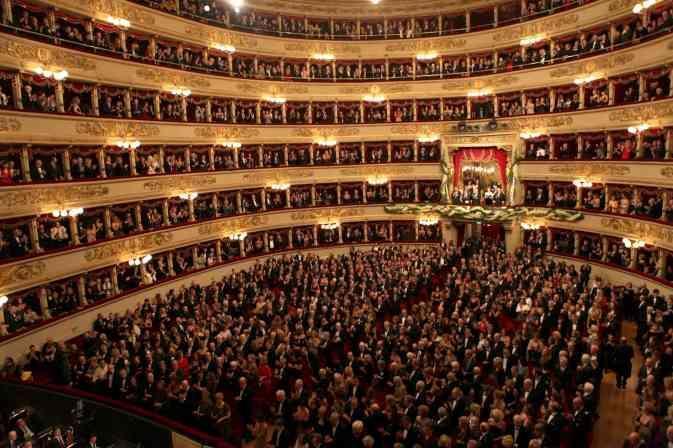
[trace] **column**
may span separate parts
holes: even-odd
[[[164,226],[168,226],[172,223],[170,223],[169,214],[169,206],[168,199],[164,199],[163,204],[162,211],[164,223]]]
[[[100,116],[99,101],[99,92],[98,87],[99,86],[95,85],[92,87],[91,96],[91,101],[92,111],[94,116]]]
[[[77,217],[69,216],[68,219],[69,227],[69,231],[71,235],[71,241],[73,245],[78,245],[81,243],[80,242],[77,225]]]
[[[509,254],[513,254],[522,246],[523,242],[522,229],[520,224],[517,220],[504,224],[505,234],[505,242],[506,252]]]
[[[639,250],[634,247],[633,246],[630,250],[631,254],[631,259],[628,268],[632,270],[635,270],[637,266],[637,259],[638,251]]]
[[[2,0],[2,11],[3,23],[8,24],[8,23],[12,23],[13,19],[12,14],[12,5],[11,0]],[[0,312],[0,316],[4,315]],[[0,322],[0,324],[2,323],[4,322]]]
[[[342,227],[340,224],[337,229],[338,231],[338,242],[339,244],[343,244],[343,236]]]
[[[173,277],[175,276],[174,266],[173,259],[173,252],[169,252],[167,255],[167,268],[170,276]]]
[[[111,211],[109,207],[105,207],[107,208],[104,211],[104,224],[107,238],[113,238],[113,234],[111,226]]]
[[[64,90],[63,81],[58,81],[55,88],[56,104],[56,108],[59,113],[64,113],[65,111],[64,100]]]
[[[665,154],[665,158],[670,160],[673,156],[673,129],[669,128],[666,132],[666,139],[665,143],[666,145],[665,150],[666,150]]]
[[[119,291],[118,278],[118,270],[116,265],[111,267],[111,272],[112,294],[114,296],[119,294],[120,290]]]
[[[77,280],[77,287],[80,305],[85,307],[88,303],[86,296],[86,287],[84,275],[80,275]]]
[[[552,241],[552,237],[553,237],[551,229],[547,228],[546,231],[546,232],[547,245],[546,250],[550,252],[553,247]]]
[[[318,228],[315,224],[313,227],[314,245],[316,248],[319,244],[318,237]]]
[[[574,232],[573,234],[574,240],[573,255],[578,256],[579,256],[580,242],[580,236],[578,232]]]
[[[196,220],[195,216],[194,205],[194,199],[190,198],[187,202],[188,202],[189,220],[190,222],[194,222]]]
[[[212,121],[212,103],[211,99],[207,99],[206,102],[206,122],[211,123]]]
[[[364,237],[363,242],[366,242],[365,243],[369,241],[368,234],[368,224],[366,221],[363,225],[363,227]]]
[[[43,286],[38,289],[38,295],[39,303],[41,314],[44,319],[49,319],[51,316],[49,308],[46,290]]]
[[[142,208],[138,203],[134,209],[134,215],[135,221],[137,225],[138,230],[141,231],[143,230],[142,219]]]
[[[30,165],[29,148],[25,146],[21,148],[21,153],[20,157],[21,167],[24,174],[24,180],[31,183]]]
[[[245,243],[244,239],[240,239],[242,240],[239,240],[239,249],[240,255],[241,257],[245,257]]]
[[[657,276],[661,278],[665,278],[666,274],[667,265],[666,254],[665,250],[659,247],[658,251]]]
[[[607,133],[607,142],[606,153],[606,157],[608,160],[612,158],[613,154],[614,146],[614,141],[611,133]]]
[[[292,228],[288,229],[288,247],[289,249],[293,249],[293,241]]]
[[[577,159],[582,159],[583,153],[583,146],[584,141],[583,140],[583,136],[580,134],[578,134],[576,142],[577,146]]]
[[[609,245],[607,237],[603,236],[601,237],[602,251],[602,256],[601,261],[605,262],[609,261],[608,260],[607,256],[609,248]]]
[[[454,224],[450,221],[446,221],[442,220],[439,224],[443,226],[442,232],[442,239],[445,244],[450,245],[457,245],[458,234],[457,230]]]
[[[608,105],[613,106],[615,103],[615,83],[613,79],[610,79],[608,83],[608,89],[609,101]]]
[[[644,154],[643,139],[643,134],[639,132],[636,136],[636,158],[640,159],[643,158]]]
[[[585,85],[583,84],[582,83],[579,87],[579,109],[581,110],[585,108]]]

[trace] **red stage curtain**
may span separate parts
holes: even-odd
[[[479,162],[496,161],[498,165],[501,183],[503,187],[506,187],[507,181],[506,171],[507,167],[507,152],[501,149],[493,148],[470,148],[466,149],[461,149],[454,151],[453,155],[454,173],[453,182],[455,186],[458,186],[461,178],[462,168],[463,162],[477,161]]]

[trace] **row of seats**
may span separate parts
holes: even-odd
[[[366,164],[403,163],[431,163],[440,161],[441,151],[441,142],[392,141],[388,142],[365,142],[341,143],[334,146],[324,146],[309,144],[273,144],[255,145],[249,144],[230,148],[217,145],[172,146],[144,145],[137,148],[70,146],[10,145],[0,146],[0,185],[6,185],[26,183],[71,181],[198,172],[310,166],[342,166]]]
[[[10,295],[8,303],[4,308],[4,322],[2,335],[10,334],[48,318],[65,315],[89,304],[133,291],[141,287],[148,286],[220,264],[270,253],[277,253],[292,249],[303,249],[348,244],[394,242],[437,242],[441,240],[441,228],[437,225],[419,225],[417,221],[401,221],[388,221],[348,222],[335,228],[322,226],[308,225],[248,233],[243,239],[222,238],[155,254],[147,263],[133,266],[124,263],[88,272]]]
[[[556,38],[543,40],[527,46],[497,48],[493,51],[448,56],[443,55],[423,60],[412,58],[378,58],[371,60],[315,60],[308,55],[303,59],[231,53],[217,47],[212,48],[178,42],[137,31],[130,31],[84,17],[70,16],[63,12],[17,0],[13,0],[12,17],[6,17],[2,29],[6,32],[53,44],[113,57],[216,75],[248,79],[299,81],[409,80],[422,79],[458,78],[518,70],[565,62],[618,49],[669,33],[673,25],[673,12],[670,4],[660,5],[638,17],[630,17],[618,23],[611,23]]]

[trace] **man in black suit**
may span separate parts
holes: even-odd
[[[551,402],[549,405],[549,409],[545,421],[545,433],[543,442],[543,446],[552,447],[556,447],[560,446],[562,432],[565,425],[565,419],[561,412],[561,405],[557,402]]]
[[[277,418],[275,428],[271,439],[271,443],[274,448],[289,448],[290,444],[290,436],[288,431],[282,418]]]
[[[336,412],[331,412],[329,419],[329,426],[324,434],[323,433],[325,445],[331,447],[339,447],[344,446],[348,437],[348,431],[341,422],[339,414]]]
[[[90,436],[88,442],[85,447],[86,448],[99,448],[99,446],[97,443],[97,437],[95,434]]]
[[[591,432],[593,419],[591,413],[584,408],[583,400],[579,397],[575,397],[573,400],[573,412],[570,423],[571,425],[571,435],[573,443],[573,448],[588,448],[589,445],[587,435]]]
[[[521,415],[517,414],[513,418],[513,427],[512,431],[513,441],[513,448],[528,448],[530,439],[530,431],[524,425],[524,419]]]
[[[634,350],[628,343],[626,338],[622,337],[619,344],[616,347],[614,351],[614,358],[613,365],[616,372],[617,386],[619,388],[625,389],[627,381],[631,375],[632,369],[632,360],[634,356]]]
[[[252,418],[252,392],[249,388],[247,378],[243,377],[239,377],[239,391],[235,399],[238,405],[239,412],[243,420],[246,424],[250,422]]]

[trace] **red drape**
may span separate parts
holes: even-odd
[[[467,149],[460,149],[453,152],[454,176],[453,181],[454,185],[458,186],[461,178],[462,168],[463,162],[477,161],[480,162],[495,161],[498,165],[498,169],[500,176],[501,184],[506,188],[507,180],[506,172],[507,166],[507,154],[505,150],[494,148],[471,148]]]

